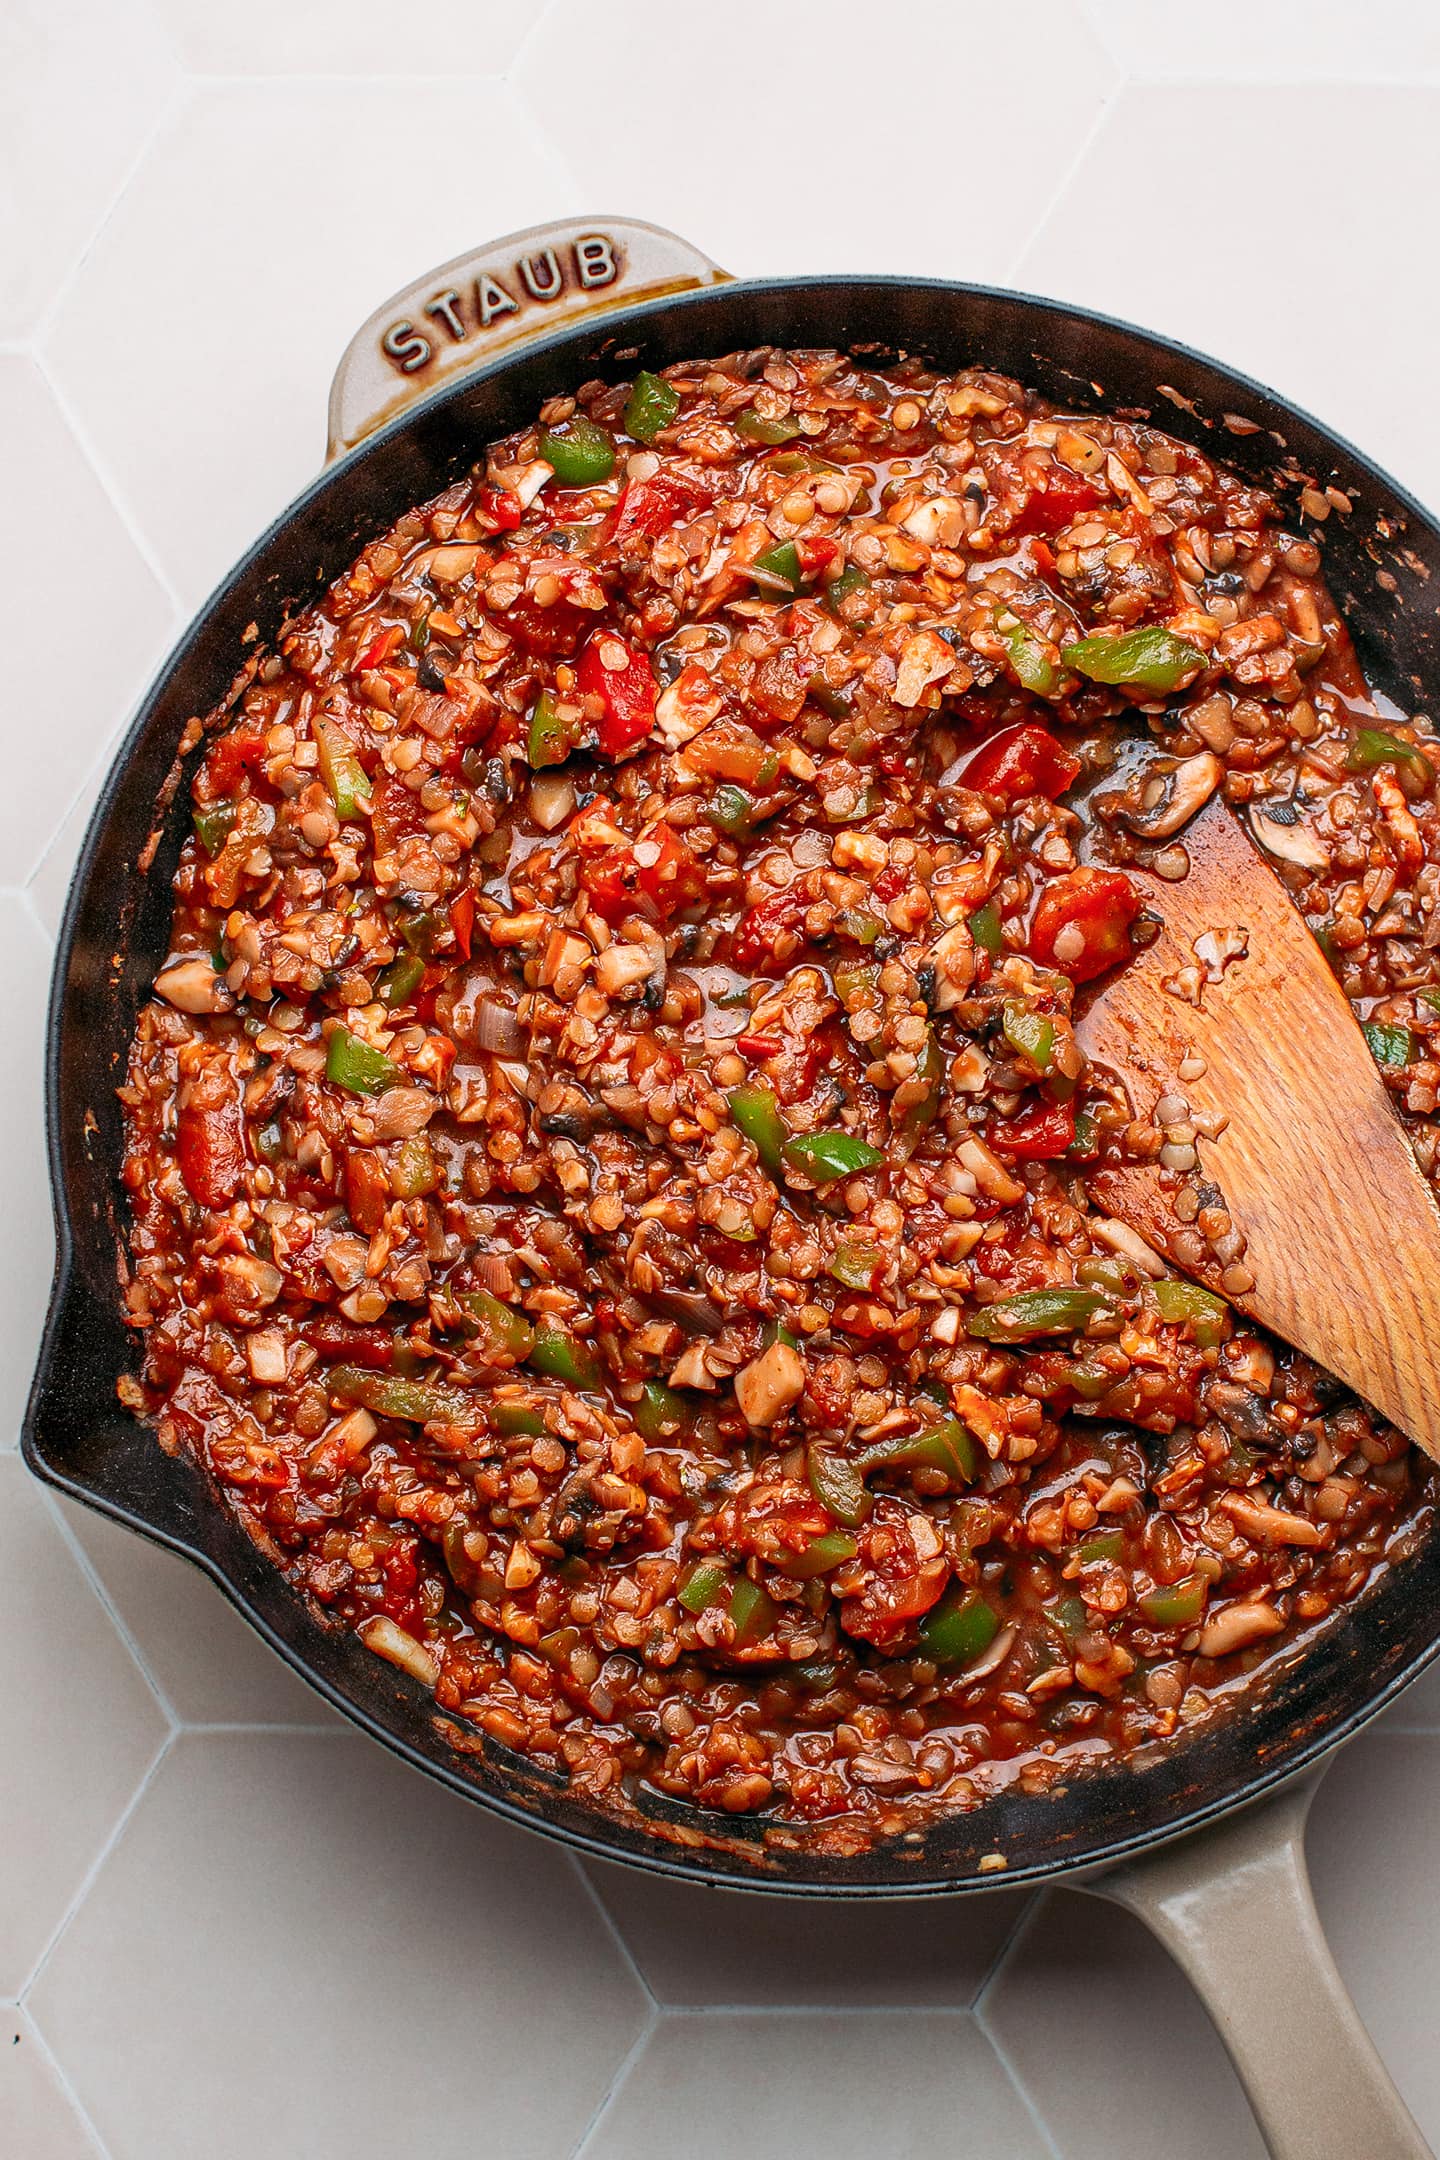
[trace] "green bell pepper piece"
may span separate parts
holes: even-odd
[[[837,996],[847,1007],[852,1000],[876,989],[881,968],[877,962],[852,959],[839,959],[831,966],[831,980]]]
[[[1122,1556],[1124,1548],[1124,1538],[1121,1532],[1116,1531],[1098,1534],[1089,1538],[1078,1547],[1077,1556],[1081,1564],[1087,1566],[1104,1561],[1118,1561]]]
[[[1000,1629],[999,1617],[982,1596],[975,1590],[951,1590],[918,1624],[922,1652],[944,1667],[973,1663],[989,1647]]]
[[[1409,1029],[1399,1024],[1375,1021],[1362,1023],[1362,1032],[1377,1063],[1384,1069],[1401,1070],[1411,1062],[1415,1054],[1414,1039]]]
[[[406,952],[382,971],[376,981],[376,993],[387,1009],[394,1010],[410,1002],[424,977],[426,963],[417,953]]]
[[[632,1412],[636,1430],[648,1441],[657,1441],[687,1431],[693,1422],[690,1406],[683,1395],[661,1382],[653,1380],[644,1383],[641,1399]]]
[[[421,1382],[351,1366],[338,1365],[331,1369],[325,1381],[331,1395],[341,1400],[356,1403],[378,1415],[421,1424],[436,1421],[470,1424],[479,1422],[480,1405],[463,1389]]]
[[[1066,1152],[1069,1156],[1082,1159],[1092,1157],[1097,1151],[1098,1127],[1095,1117],[1089,1111],[1079,1110],[1075,1116],[1074,1138]]]
[[[924,1083],[925,1092],[906,1107],[900,1118],[899,1129],[905,1139],[915,1141],[935,1121],[942,1105],[945,1068],[943,1055],[932,1030],[927,1036],[914,1078]]]
[[[585,486],[603,481],[611,475],[615,462],[615,445],[609,431],[584,416],[577,416],[562,427],[542,430],[539,442],[539,456],[551,466],[557,479],[565,486]]]
[[[746,441],[767,445],[778,445],[794,439],[802,433],[799,423],[792,418],[777,419],[765,417],[746,407],[733,416],[731,423],[737,433]]]
[[[993,901],[986,901],[969,916],[968,921],[972,938],[976,947],[998,957],[1003,948],[1003,923],[998,909]]]
[[[735,1584],[730,1601],[730,1617],[734,1626],[736,1644],[747,1646],[762,1641],[771,1634],[778,1615],[776,1604],[764,1589],[747,1577],[741,1577]]]
[[[1025,1342],[1037,1336],[1074,1333],[1082,1329],[1094,1314],[1109,1309],[1110,1302],[1100,1290],[1066,1286],[1013,1293],[969,1316],[966,1330],[973,1337],[1006,1345]]]
[[[640,370],[635,377],[624,413],[624,428],[631,437],[648,445],[654,442],[661,430],[673,422],[681,407],[680,393],[661,377],[647,370]]]
[[[390,1181],[393,1195],[400,1199],[418,1198],[434,1190],[441,1180],[429,1135],[422,1133],[405,1138],[399,1145],[391,1166]]]
[[[882,1152],[856,1135],[841,1130],[798,1135],[785,1143],[783,1153],[785,1162],[820,1184],[873,1169],[885,1160]]]
[[[841,468],[828,459],[807,451],[786,453],[770,461],[770,470],[785,476],[839,472]]]
[[[542,1414],[526,1405],[510,1402],[500,1402],[494,1408],[492,1421],[496,1431],[505,1435],[543,1436],[548,1428]]]
[[[533,1341],[528,1353],[528,1361],[533,1368],[580,1390],[593,1391],[599,1389],[602,1369],[590,1346],[579,1341],[552,1319],[542,1319],[535,1326]]]
[[[1058,1358],[1055,1374],[1056,1386],[1068,1386],[1081,1401],[1096,1401],[1116,1384],[1116,1375],[1103,1366],[1076,1359]]]
[[[793,592],[799,592],[803,581],[803,573],[798,550],[794,541],[786,541],[769,548],[754,560],[750,566],[751,571],[785,584]]]
[[[772,1176],[780,1176],[789,1131],[780,1113],[777,1097],[771,1089],[750,1085],[743,1085],[729,1091],[727,1101],[731,1116],[738,1129],[751,1141],[762,1165]]]
[[[706,815],[710,823],[727,836],[738,839],[748,838],[753,828],[757,806],[753,798],[741,787],[731,782],[718,786],[706,807]]]
[[[1002,1028],[1007,1044],[1039,1074],[1043,1076],[1049,1069],[1055,1038],[1055,1027],[1052,1019],[1026,1006],[1008,1001],[1002,1011]]]
[[[462,1301],[470,1315],[478,1322],[485,1349],[494,1360],[516,1365],[527,1359],[534,1345],[536,1331],[524,1316],[482,1288],[464,1294]]]
[[[320,772],[338,817],[343,822],[357,818],[361,802],[369,803],[372,793],[372,785],[350,738],[334,722],[318,717],[312,727],[317,746]]]
[[[448,927],[441,917],[431,910],[422,910],[415,913],[401,916],[397,925],[400,937],[408,949],[426,959],[432,956],[442,929]]]
[[[853,1529],[863,1523],[873,1510],[874,1500],[866,1488],[859,1467],[841,1455],[827,1451],[812,1442],[807,1451],[807,1476],[812,1492],[821,1505],[841,1523]]]
[[[328,1080],[358,1094],[375,1094],[403,1083],[404,1076],[400,1068],[387,1056],[340,1025],[333,1029],[327,1041],[326,1076]]]
[[[711,1560],[697,1560],[689,1565],[682,1574],[676,1594],[681,1605],[690,1612],[697,1615],[727,1600],[729,1585],[728,1571],[722,1562]]]
[[[859,909],[847,908],[839,911],[836,918],[835,927],[838,932],[865,948],[873,944],[880,938],[883,927],[881,920],[867,911]]]
[[[1346,769],[1352,772],[1369,771],[1386,764],[1410,766],[1428,787],[1434,780],[1434,769],[1426,756],[1416,745],[1387,731],[1370,728],[1362,728],[1357,731],[1348,749],[1345,761]]]
[[[874,1286],[877,1275],[884,1265],[883,1255],[873,1247],[842,1241],[827,1263],[827,1273],[847,1289],[869,1292]]]
[[[838,1530],[820,1534],[810,1540],[801,1552],[787,1557],[780,1565],[780,1571],[796,1580],[807,1581],[830,1571],[855,1556],[858,1549],[857,1540],[846,1531]]]
[[[830,718],[837,721],[849,718],[853,709],[851,699],[847,692],[832,685],[822,676],[817,673],[812,675],[807,686],[807,696]],[[852,818],[862,813],[852,813]]]
[[[839,614],[845,601],[853,594],[867,588],[871,582],[869,575],[857,564],[850,563],[826,588],[823,597],[823,603],[832,614]]]
[[[1153,1285],[1154,1296],[1162,1318],[1169,1325],[1190,1325],[1193,1339],[1202,1348],[1216,1347],[1223,1337],[1228,1311],[1225,1301],[1200,1285],[1176,1278],[1164,1278]]]
[[[578,725],[569,717],[561,714],[553,693],[547,689],[540,692],[529,719],[527,743],[527,760],[532,769],[537,770],[561,764],[567,760],[578,742]]]
[[[960,1419],[950,1418],[922,1433],[889,1437],[867,1448],[854,1460],[863,1474],[878,1469],[932,1468],[943,1472],[952,1482],[963,1486],[974,1481],[981,1459],[974,1437]]]
[[[234,824],[237,806],[231,799],[192,808],[192,819],[196,833],[207,854],[212,860],[220,854]]]
[[[1175,690],[1207,664],[1205,652],[1165,630],[1151,625],[1119,635],[1092,634],[1062,648],[1063,664],[1095,682],[1161,691]]]
[[[1024,623],[1012,617],[1007,623],[1002,610],[997,620],[997,630],[1004,643],[1011,672],[1022,687],[1038,696],[1052,697],[1058,687],[1059,673],[1041,643]]]
[[[1192,1575],[1174,1584],[1161,1586],[1141,1596],[1138,1602],[1143,1615],[1156,1627],[1185,1629],[1197,1624],[1205,1607],[1209,1586],[1204,1576]]]
[[[1066,1636],[1075,1637],[1089,1625],[1088,1610],[1082,1598],[1072,1595],[1058,1599],[1054,1606],[1047,1609],[1050,1617]]]

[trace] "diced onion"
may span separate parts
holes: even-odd
[[[433,1688],[440,1677],[440,1664],[431,1652],[387,1616],[376,1615],[363,1622],[357,1631],[368,1648],[407,1672],[424,1686]]]
[[[496,998],[484,997],[478,1001],[475,1009],[474,1040],[480,1049],[489,1054],[507,1058],[521,1056],[526,1046],[525,1035],[514,1010]]]
[[[492,1296],[507,1304],[516,1294],[512,1265],[508,1255],[496,1252],[479,1252],[474,1255],[473,1266],[478,1285]]]

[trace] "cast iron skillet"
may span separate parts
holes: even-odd
[[[528,422],[544,397],[594,376],[771,342],[919,351],[949,367],[981,361],[1074,408],[1136,409],[1278,491],[1301,526],[1330,500],[1322,532],[1326,573],[1373,679],[1413,711],[1440,662],[1440,529],[1417,503],[1360,454],[1265,389],[1187,350],[1108,319],[995,289],[905,278],[807,279],[738,285],[674,237],[630,220],[520,234],[419,281],[374,316],[346,353],[331,401],[331,466],[270,529],[213,595],[164,668],[115,762],[86,838],[59,941],[48,1033],[48,1142],[59,1242],[53,1297],[24,1426],[24,1459],[44,1480],[201,1565],[270,1644],[354,1722],[451,1789],[584,1851],[695,1881],[812,1895],[875,1896],[971,1892],[1067,1877],[1142,1912],[1204,1991],[1277,2156],[1413,2160],[1427,2151],[1371,2047],[1329,1960],[1308,1895],[1301,1838],[1316,1767],[1415,1676],[1440,1646],[1440,1557],[1432,1542],[1229,1722],[1195,1739],[1040,1797],[1007,1796],[892,1847],[846,1862],[765,1848],[757,1831],[726,1818],[703,1845],[680,1845],[665,1830],[696,1817],[655,1803],[656,1835],[594,1815],[531,1765],[487,1740],[480,1752],[456,1751],[427,1695],[347,1634],[326,1629],[242,1533],[201,1475],[118,1408],[115,1381],[137,1361],[116,1297],[121,1126],[115,1097],[134,1017],[166,947],[171,881],[187,820],[188,763],[176,788],[171,769],[185,722],[223,700],[248,643],[272,638],[288,609],[309,601],[400,513],[464,475],[487,440]]]

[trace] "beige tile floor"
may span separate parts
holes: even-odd
[[[22,753],[0,801],[0,928],[10,1041],[3,1069],[0,1448],[13,1445],[49,1267],[37,1058],[51,943],[89,804],[129,710],[185,614],[319,461],[328,374],[351,328],[395,285],[474,241],[554,214],[626,210],[676,227],[737,272],[873,268],[998,279],[1106,307],[1197,343],[1280,384],[1440,502],[1440,437],[1430,379],[1440,328],[1440,258],[1426,236],[1440,181],[1440,16],[1423,0],[1211,0],[1203,12],[1156,0],[912,0],[906,9],[738,0],[723,13],[629,0],[428,0],[0,0],[0,623],[10,667],[3,725]],[[43,1494],[0,1456],[0,2160],[381,2159],[425,2149],[592,2160],[781,2149],[830,2160],[939,2152],[1006,2160],[1249,2160],[1261,2147],[1218,2043],[1187,1986],[1123,1915],[1066,1895],[859,1911],[712,1895],[572,1860],[443,1796],[347,1731],[184,1565]],[[1349,1751],[1317,1801],[1310,1840],[1319,1900],[1343,1970],[1421,2125],[1440,2143],[1440,1893],[1431,1861],[1440,1760],[1440,1678]],[[89,592],[81,645],[56,604],[78,568]],[[873,151],[863,186],[843,151]]]

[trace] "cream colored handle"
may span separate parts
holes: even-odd
[[[1272,2160],[1433,2160],[1363,2025],[1330,1955],[1311,1896],[1304,1850],[1304,1827],[1318,1775],[1210,1829],[1122,1866],[1082,1886],[1086,1891],[1121,1904],[1144,1920],[1185,1971],[1206,2005],[1250,2100]]]
[[[665,295],[725,282],[729,276],[696,247],[664,229],[636,219],[563,220],[516,233],[453,260],[413,281],[375,310],[347,346],[333,380],[329,401],[327,463],[339,456],[424,395],[511,347],[601,313]]]

